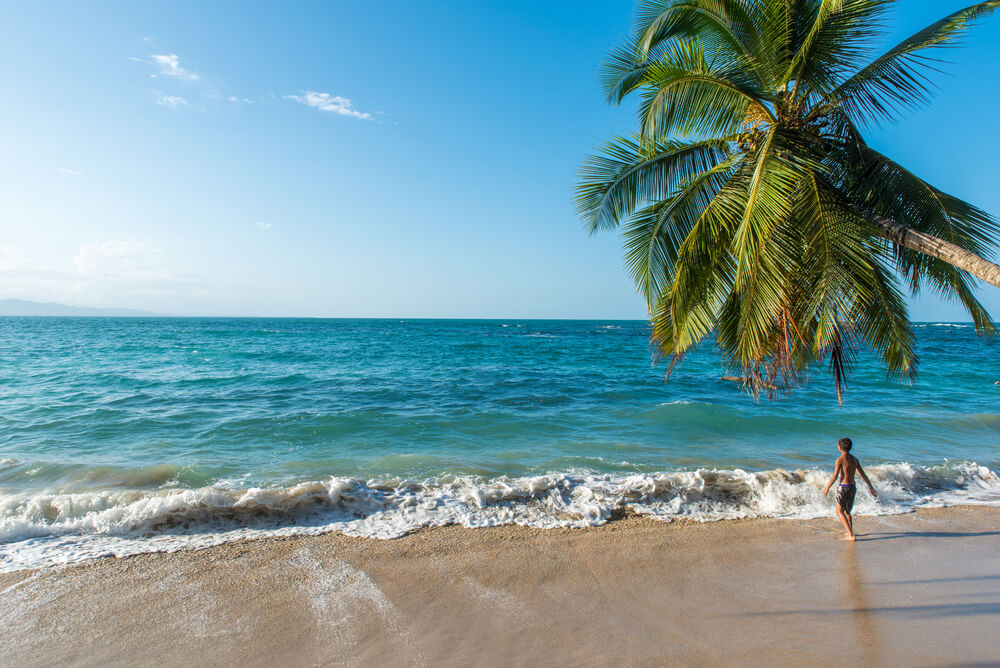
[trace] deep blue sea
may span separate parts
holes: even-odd
[[[922,505],[1000,502],[1000,341],[978,339],[970,324],[919,324],[920,375],[914,386],[890,382],[872,357],[861,354],[841,407],[825,369],[817,369],[806,386],[773,400],[754,400],[720,377],[728,373],[710,344],[688,356],[665,383],[665,365],[653,365],[646,322],[624,321],[103,318],[8,318],[0,318],[0,570],[72,561],[99,555],[178,549],[248,536],[337,530],[390,538],[420,526],[455,523],[476,526],[513,522],[538,526],[583,526],[602,523],[621,509],[665,519],[764,516],[813,517],[830,511],[821,491],[836,456],[836,439],[847,434],[881,493],[878,503],[859,492],[859,512],[903,512]]]

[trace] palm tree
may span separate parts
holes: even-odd
[[[607,99],[615,105],[634,92],[639,96],[639,129],[632,137],[615,137],[583,165],[575,199],[590,233],[623,226],[627,265],[650,310],[655,347],[674,365],[687,351],[714,332],[719,347],[750,393],[790,388],[812,364],[828,359],[839,401],[857,349],[864,344],[880,356],[890,377],[913,379],[918,363],[904,294],[926,286],[965,305],[980,335],[996,333],[990,317],[973,293],[977,278],[1000,287],[1000,267],[983,257],[995,249],[1000,227],[988,213],[934,187],[865,143],[861,129],[897,119],[900,112],[925,105],[934,90],[929,77],[938,70],[934,51],[954,45],[970,23],[1000,7],[1000,0],[982,2],[953,13],[871,60],[870,49],[894,0],[642,0],[634,35],[608,57],[602,76]]]

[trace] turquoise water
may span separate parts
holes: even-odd
[[[783,470],[803,472],[788,485],[807,485],[833,462],[837,437],[850,435],[863,462],[900,489],[899,508],[940,492],[985,488],[990,499],[1000,458],[1000,342],[979,339],[968,324],[918,325],[921,374],[913,387],[889,382],[876,362],[862,354],[841,408],[823,369],[804,387],[779,399],[756,403],[719,377],[727,373],[710,345],[687,357],[665,384],[663,366],[652,366],[646,322],[626,321],[0,318],[0,538],[9,555],[53,538],[178,533],[177,512],[189,532],[196,504],[200,521],[217,520],[212,531],[246,527],[258,521],[232,510],[249,489],[285,495],[283,504],[251,503],[272,529],[302,521],[302,499],[291,492],[296,486],[326,485],[315,505],[372,523],[372,506],[353,506],[329,490],[333,479],[379,500],[381,513],[416,484],[420,500],[445,498],[460,480],[473,496],[546,475],[567,481],[570,505],[546,517],[573,521],[579,489],[663,479],[663,475],[734,470],[730,477]],[[691,496],[676,478],[654,498],[683,515]],[[785,501],[733,501],[753,514],[782,514]],[[521,520],[514,492],[471,505],[500,505]],[[530,504],[564,483],[549,483],[521,500]],[[209,491],[229,499],[208,504]]]

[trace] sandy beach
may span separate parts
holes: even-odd
[[[898,516],[858,519],[859,543],[840,542],[835,520],[753,520],[706,523],[664,523],[632,517],[587,530],[437,528],[387,542],[339,535],[251,541],[196,551],[99,560],[76,566],[0,574],[0,665],[376,665],[390,662],[401,665],[973,665],[1000,662],[1000,508],[960,507]]]

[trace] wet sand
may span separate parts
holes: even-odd
[[[859,543],[840,542],[837,520],[755,520],[698,524],[626,519],[584,530],[438,528],[390,541],[333,535],[243,542],[197,551],[100,560],[72,567],[0,574],[0,665],[377,665],[389,662],[400,665],[904,665],[935,666],[1000,664],[1000,509],[963,507],[891,517],[857,519]]]

